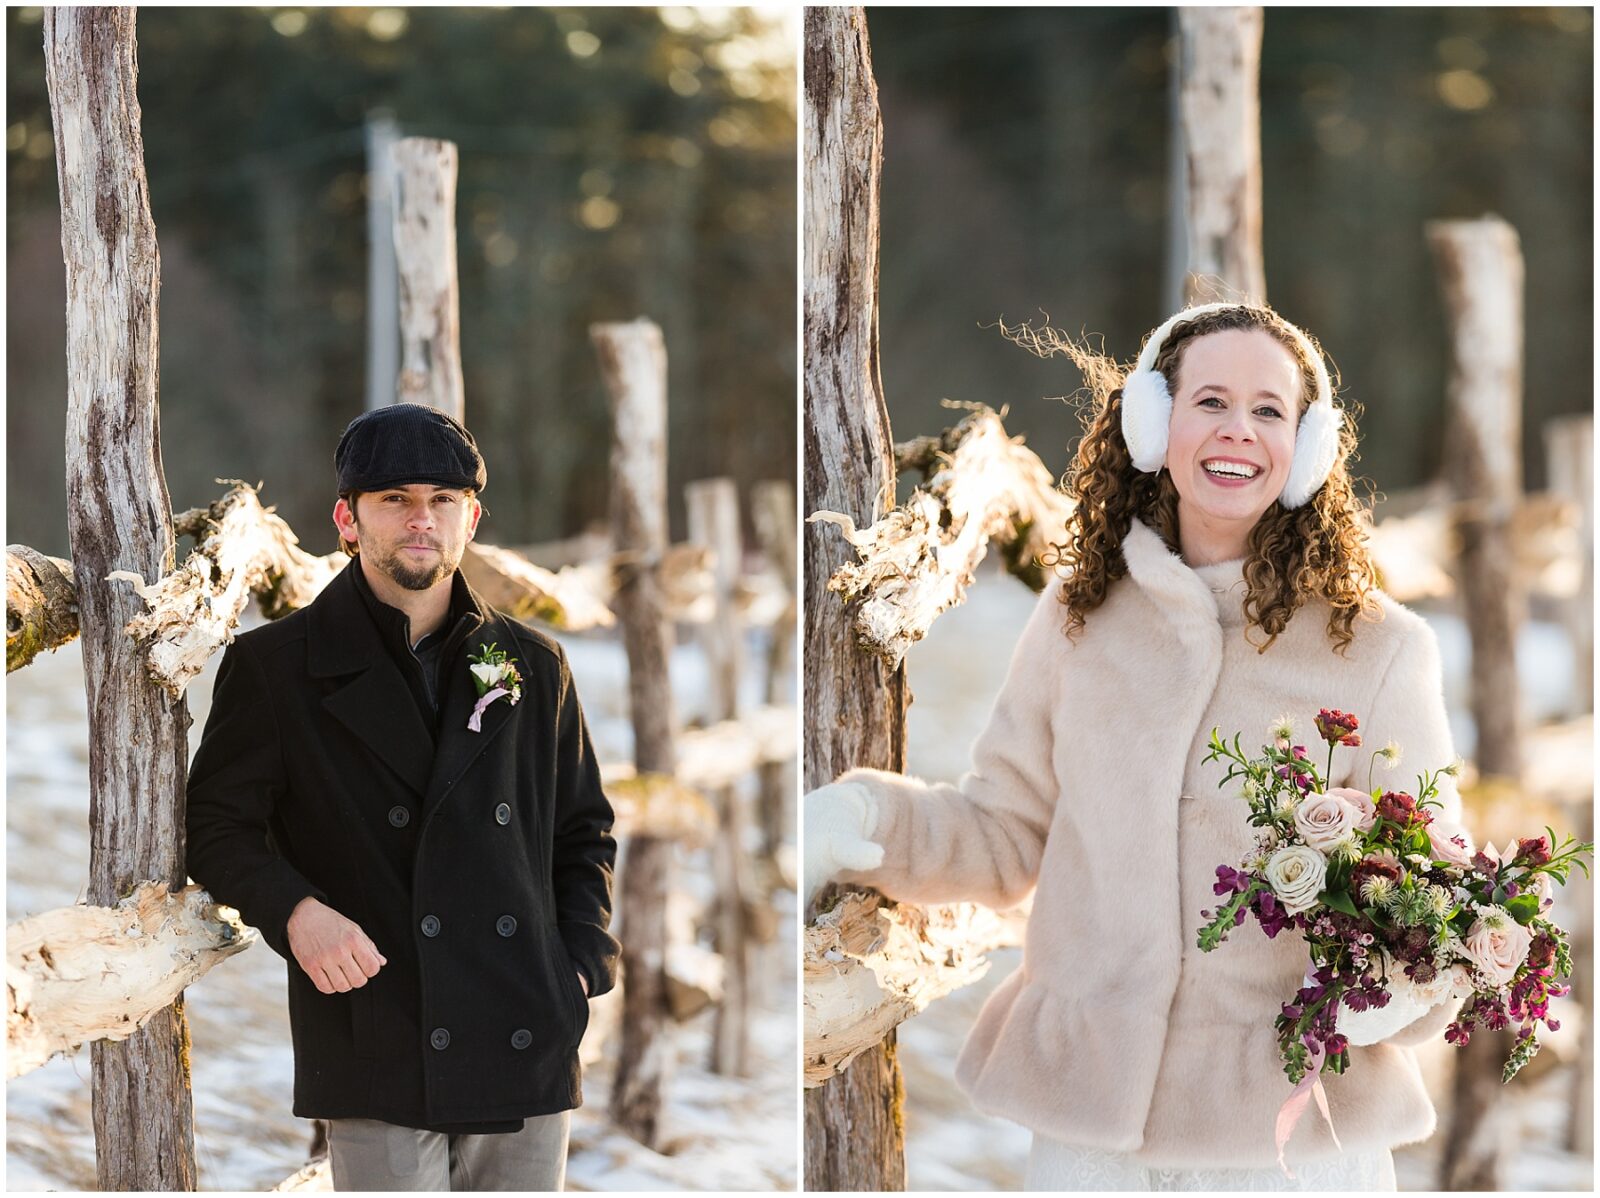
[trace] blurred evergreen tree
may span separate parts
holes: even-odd
[[[725,472],[744,483],[792,475],[794,458],[794,25],[752,10],[617,8],[196,8],[140,9],[140,98],[151,200],[164,258],[161,322],[164,463],[176,508],[208,500],[219,476],[259,480],[312,550],[331,550],[332,451],[342,427],[364,406],[367,235],[364,119],[388,108],[404,135],[443,137],[459,144],[458,241],[467,417],[489,458],[485,539],[508,544],[562,537],[606,516],[609,420],[585,331],[590,321],[652,316],[667,333],[673,409],[670,482],[674,527],[682,534],[682,483]],[[66,552],[60,464],[65,421],[63,289],[56,187],[39,9],[8,9],[8,538]]]
[[[1267,9],[1260,78],[1268,300],[1320,338],[1343,373],[1345,394],[1364,405],[1360,471],[1391,492],[1426,482],[1438,472],[1448,352],[1436,278],[1421,229],[1425,220],[1497,213],[1518,228],[1527,265],[1524,460],[1528,488],[1542,485],[1541,422],[1593,407],[1593,56],[1591,8],[1271,8]],[[1068,407],[1038,399],[1076,391],[1081,381],[1068,361],[1035,361],[981,325],[1048,315],[1059,328],[1088,333],[1121,361],[1133,358],[1143,336],[1163,318],[1162,277],[1166,232],[1170,10],[1121,8],[870,9],[868,18],[885,128],[882,281],[883,374],[898,436],[932,432],[952,421],[940,398],[1011,404],[1010,428],[1027,434],[1053,470],[1065,471],[1080,427]]]

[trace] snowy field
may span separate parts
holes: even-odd
[[[986,997],[1020,963],[1020,949],[994,953],[990,972],[978,983],[940,1001],[900,1027],[900,1056],[905,1078],[908,1186],[911,1190],[1020,1190],[1031,1137],[1021,1126],[974,1112],[952,1081],[953,1062]],[[914,698],[908,712],[908,772],[928,779],[954,781],[969,768],[969,746],[985,724],[1006,671],[1013,646],[1036,600],[1020,583],[999,573],[988,562],[964,605],[939,617],[927,638],[912,647],[906,663]],[[1572,1069],[1559,1066],[1521,1076],[1504,1092],[1511,1111],[1511,1176],[1515,1190],[1593,1191],[1592,1159],[1564,1152],[1559,1145],[1569,1109]],[[1566,639],[1558,628],[1536,624],[1527,629],[1519,646],[1519,672],[1525,700],[1535,723],[1554,718],[1571,685],[1572,663]],[[1469,640],[1459,619],[1425,612],[1439,639],[1456,751],[1469,756],[1474,734],[1467,711]],[[1432,1169],[1442,1135],[1430,1142],[1395,1154],[1401,1190],[1434,1190]],[[1442,1122],[1449,1080],[1446,1046],[1425,1055],[1424,1067]],[[1587,742],[1562,767],[1590,772]],[[1563,1038],[1575,1031],[1581,1020],[1564,1017]],[[1533,767],[1549,768],[1548,758]]]
[[[651,1152],[611,1128],[605,1118],[611,1071],[605,1059],[584,1069],[585,1105],[574,1114],[567,1184],[569,1190],[793,1190],[797,1187],[796,957],[793,895],[779,895],[780,939],[754,953],[756,1009],[752,1011],[752,1079],[718,1077],[706,1068],[713,1015],[708,1010],[675,1029],[675,1065],[667,1084],[662,1153]],[[287,962],[259,943],[215,968],[185,994],[192,1039],[195,1140],[201,1189],[256,1191],[270,1189],[304,1165],[313,1125],[290,1115],[293,1073],[285,995]],[[75,642],[7,678],[7,922],[83,899],[88,877],[87,727],[79,648]],[[7,1083],[7,1189],[18,1191],[93,1189],[96,1182],[87,1048]],[[626,708],[626,662],[618,642],[603,638],[563,637],[600,759],[627,760],[632,744]],[[704,722],[707,687],[703,657],[691,643],[678,648],[671,663],[681,723]],[[191,754],[203,728],[218,658],[189,688]],[[709,857],[684,853],[677,873],[684,889],[708,897]],[[764,645],[752,636],[746,661],[765,662]],[[745,702],[759,702],[753,668]]]

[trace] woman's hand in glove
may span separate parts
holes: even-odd
[[[1382,1042],[1428,1013],[1437,1003],[1459,999],[1470,987],[1470,982],[1461,970],[1449,970],[1422,988],[1397,973],[1391,973],[1388,984],[1391,992],[1390,1002],[1382,1008],[1371,1008],[1357,1012],[1342,1004],[1338,1013],[1337,1028],[1353,1046],[1367,1046]]]
[[[852,782],[838,782],[819,788],[803,797],[803,833],[804,853],[803,870],[804,898],[806,902],[830,879],[844,869],[872,869],[882,864],[884,849],[871,840],[877,821],[876,800],[864,785]]]

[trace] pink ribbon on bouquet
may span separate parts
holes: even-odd
[[[482,716],[488,705],[497,699],[510,693],[508,689],[501,687],[496,687],[488,692],[478,700],[468,722],[468,729],[474,732],[480,732]]]
[[[1277,1116],[1275,1135],[1278,1163],[1287,1178],[1294,1181],[1294,1175],[1285,1162],[1285,1148],[1309,1101],[1314,1097],[1336,1145],[1342,1153],[1342,1146],[1333,1125],[1325,1090],[1320,1075],[1326,1051],[1320,1044],[1312,1049],[1308,1069],[1302,1080],[1282,1106]]]

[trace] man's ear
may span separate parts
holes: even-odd
[[[472,500],[472,506],[471,521],[469,526],[468,541],[471,541],[475,536],[475,532],[482,514],[483,510],[481,503],[475,495]]]
[[[332,514],[336,528],[342,540],[359,544],[359,533],[353,506],[342,497],[335,502]]]

